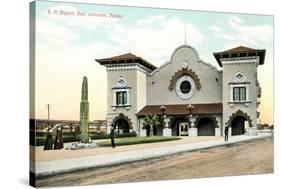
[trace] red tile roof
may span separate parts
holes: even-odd
[[[100,59],[95,59],[98,61],[113,61],[124,60],[133,59],[140,58],[142,57],[137,57],[137,56],[131,53],[127,53],[125,54],[124,54],[116,56],[106,58]]]
[[[99,59],[94,60],[98,62],[102,65],[115,64],[134,63],[138,63],[144,66],[152,71],[157,68],[157,67],[140,57],[135,55],[131,53],[128,53],[124,54],[116,56],[100,59]]]
[[[222,103],[212,103],[210,104],[192,104],[194,108],[193,108],[191,112],[195,114],[216,113],[222,113]],[[190,104],[172,104],[166,105],[162,104],[166,107],[165,112],[166,115],[189,114],[188,113],[187,106]],[[136,114],[138,116],[142,116],[150,114],[159,115],[161,114],[160,107],[163,105],[147,105]]]
[[[244,46],[239,46],[228,50],[222,51],[225,52],[229,52],[227,53],[236,52],[244,52],[255,51],[256,49],[249,48]]]
[[[221,58],[241,57],[252,56],[259,56],[260,59],[259,62],[260,65],[264,64],[265,52],[267,51],[264,49],[255,49],[243,46],[239,46],[228,50],[222,51],[224,52],[219,52],[213,53],[217,61],[220,66],[221,67],[222,67]]]

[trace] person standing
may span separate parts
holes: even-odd
[[[112,125],[111,127],[110,136],[112,147],[115,148],[115,144],[114,137],[115,133],[114,135],[114,129]]]
[[[228,135],[229,127],[227,126],[225,126],[224,135],[225,133],[225,141],[228,141]]]
[[[43,150],[52,150],[53,149],[53,145],[52,130],[50,126],[49,126],[47,130],[47,132],[45,144]]]
[[[63,140],[63,135],[61,125],[59,128],[58,126],[57,133],[55,141],[54,150],[58,150],[63,148],[64,147]]]

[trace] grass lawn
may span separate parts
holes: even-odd
[[[46,140],[46,136],[36,136],[36,146],[42,146],[44,145]],[[71,135],[64,135],[63,137],[63,141],[64,143],[73,142],[75,141],[75,136]],[[53,136],[52,139],[53,137],[53,143],[55,142],[55,138],[57,137]]]
[[[109,134],[103,134],[105,133],[100,134],[94,133],[95,134],[91,133],[89,134],[91,138],[92,139],[96,141],[102,139],[108,139],[110,138]],[[43,146],[45,144],[46,138],[46,133],[42,133],[44,134],[37,135],[35,139],[36,139],[36,145],[37,146]],[[63,133],[63,141],[64,143],[73,142],[77,141],[76,137],[72,134],[68,133]],[[128,133],[116,134],[115,137],[118,138],[127,138],[131,137],[135,138],[136,137],[136,133],[134,132],[130,132],[132,133]],[[53,143],[55,140],[56,135],[53,135]],[[34,145],[35,145],[35,144],[31,144]]]
[[[116,146],[128,145],[139,144],[150,143],[161,142],[177,140],[178,140],[182,139],[178,137],[171,137],[157,136],[154,136],[150,137],[135,137],[119,138],[115,138],[115,142]],[[111,146],[111,141],[109,140],[105,140],[107,141],[97,142],[97,143],[99,146],[104,147]]]

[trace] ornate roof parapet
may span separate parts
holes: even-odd
[[[221,68],[223,64],[244,63],[257,63],[257,65],[263,65],[264,63],[265,56],[266,50],[264,49],[254,49],[242,46],[238,46],[240,47],[233,48],[222,52],[218,52],[214,53],[213,54]]]
[[[149,75],[150,76],[152,76],[157,73],[162,69],[170,64],[172,64],[174,56],[174,55],[179,49],[183,48],[187,48],[191,49],[195,53],[198,60],[197,63],[205,65],[211,68],[212,69],[213,69],[220,73],[223,71],[221,70],[220,70],[215,66],[211,64],[200,59],[198,52],[197,53],[196,49],[189,45],[185,44],[186,45],[182,45],[176,48],[173,52],[170,58],[170,60],[160,65],[161,66],[151,72]]]
[[[220,59],[222,64],[224,65],[225,64],[237,64],[250,63],[254,63],[258,65],[260,61],[259,60],[259,56],[253,56],[251,57],[245,57],[229,58],[222,58]]]
[[[147,72],[151,72],[157,68],[157,67],[147,61],[146,60],[131,53],[126,53],[128,54],[124,54],[117,56],[116,56],[100,59],[95,59],[95,61],[107,67],[109,71],[110,70],[121,69],[129,69],[133,67],[136,68],[140,68],[147,71]]]
[[[144,73],[150,73],[151,71],[151,70],[137,63],[128,63],[126,64],[107,64],[106,66],[106,70],[109,71],[115,71],[136,70],[140,71]]]

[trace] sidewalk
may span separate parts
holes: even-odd
[[[153,158],[184,152],[198,150],[215,147],[223,146],[228,144],[232,144],[236,143],[243,142],[255,139],[259,139],[269,137],[272,135],[266,134],[256,136],[245,136],[243,135],[230,137],[228,142],[224,142],[222,136],[220,139],[188,144],[180,144],[176,145],[164,146],[153,148],[141,149],[126,151],[103,154],[99,154],[90,156],[56,160],[46,161],[40,161],[38,162],[30,161],[31,168],[31,172],[35,172],[36,168],[36,177],[41,176],[52,175],[58,173],[64,173],[79,170],[90,168],[107,166],[117,164]]]
[[[30,150],[31,150],[36,153],[35,157],[36,158],[31,160],[35,161],[36,160],[37,162],[42,161],[47,161],[63,159],[63,160],[68,159],[81,157],[92,156],[101,154],[105,155],[111,153],[130,151],[135,150],[139,150],[151,148],[157,148],[165,146],[172,146],[182,144],[188,144],[201,142],[205,142],[213,140],[217,140],[221,138],[221,137],[210,136],[198,137],[189,137],[183,136],[182,135],[181,140],[168,141],[153,143],[149,143],[137,144],[122,146],[117,145],[117,147],[116,148],[108,147],[103,147],[94,149],[74,150],[64,150],[66,149],[58,150],[53,150],[45,151],[43,150],[43,146],[39,146],[35,147],[34,146],[30,146]],[[65,147],[69,146],[72,143],[65,143]],[[98,140],[97,143],[99,142]]]

